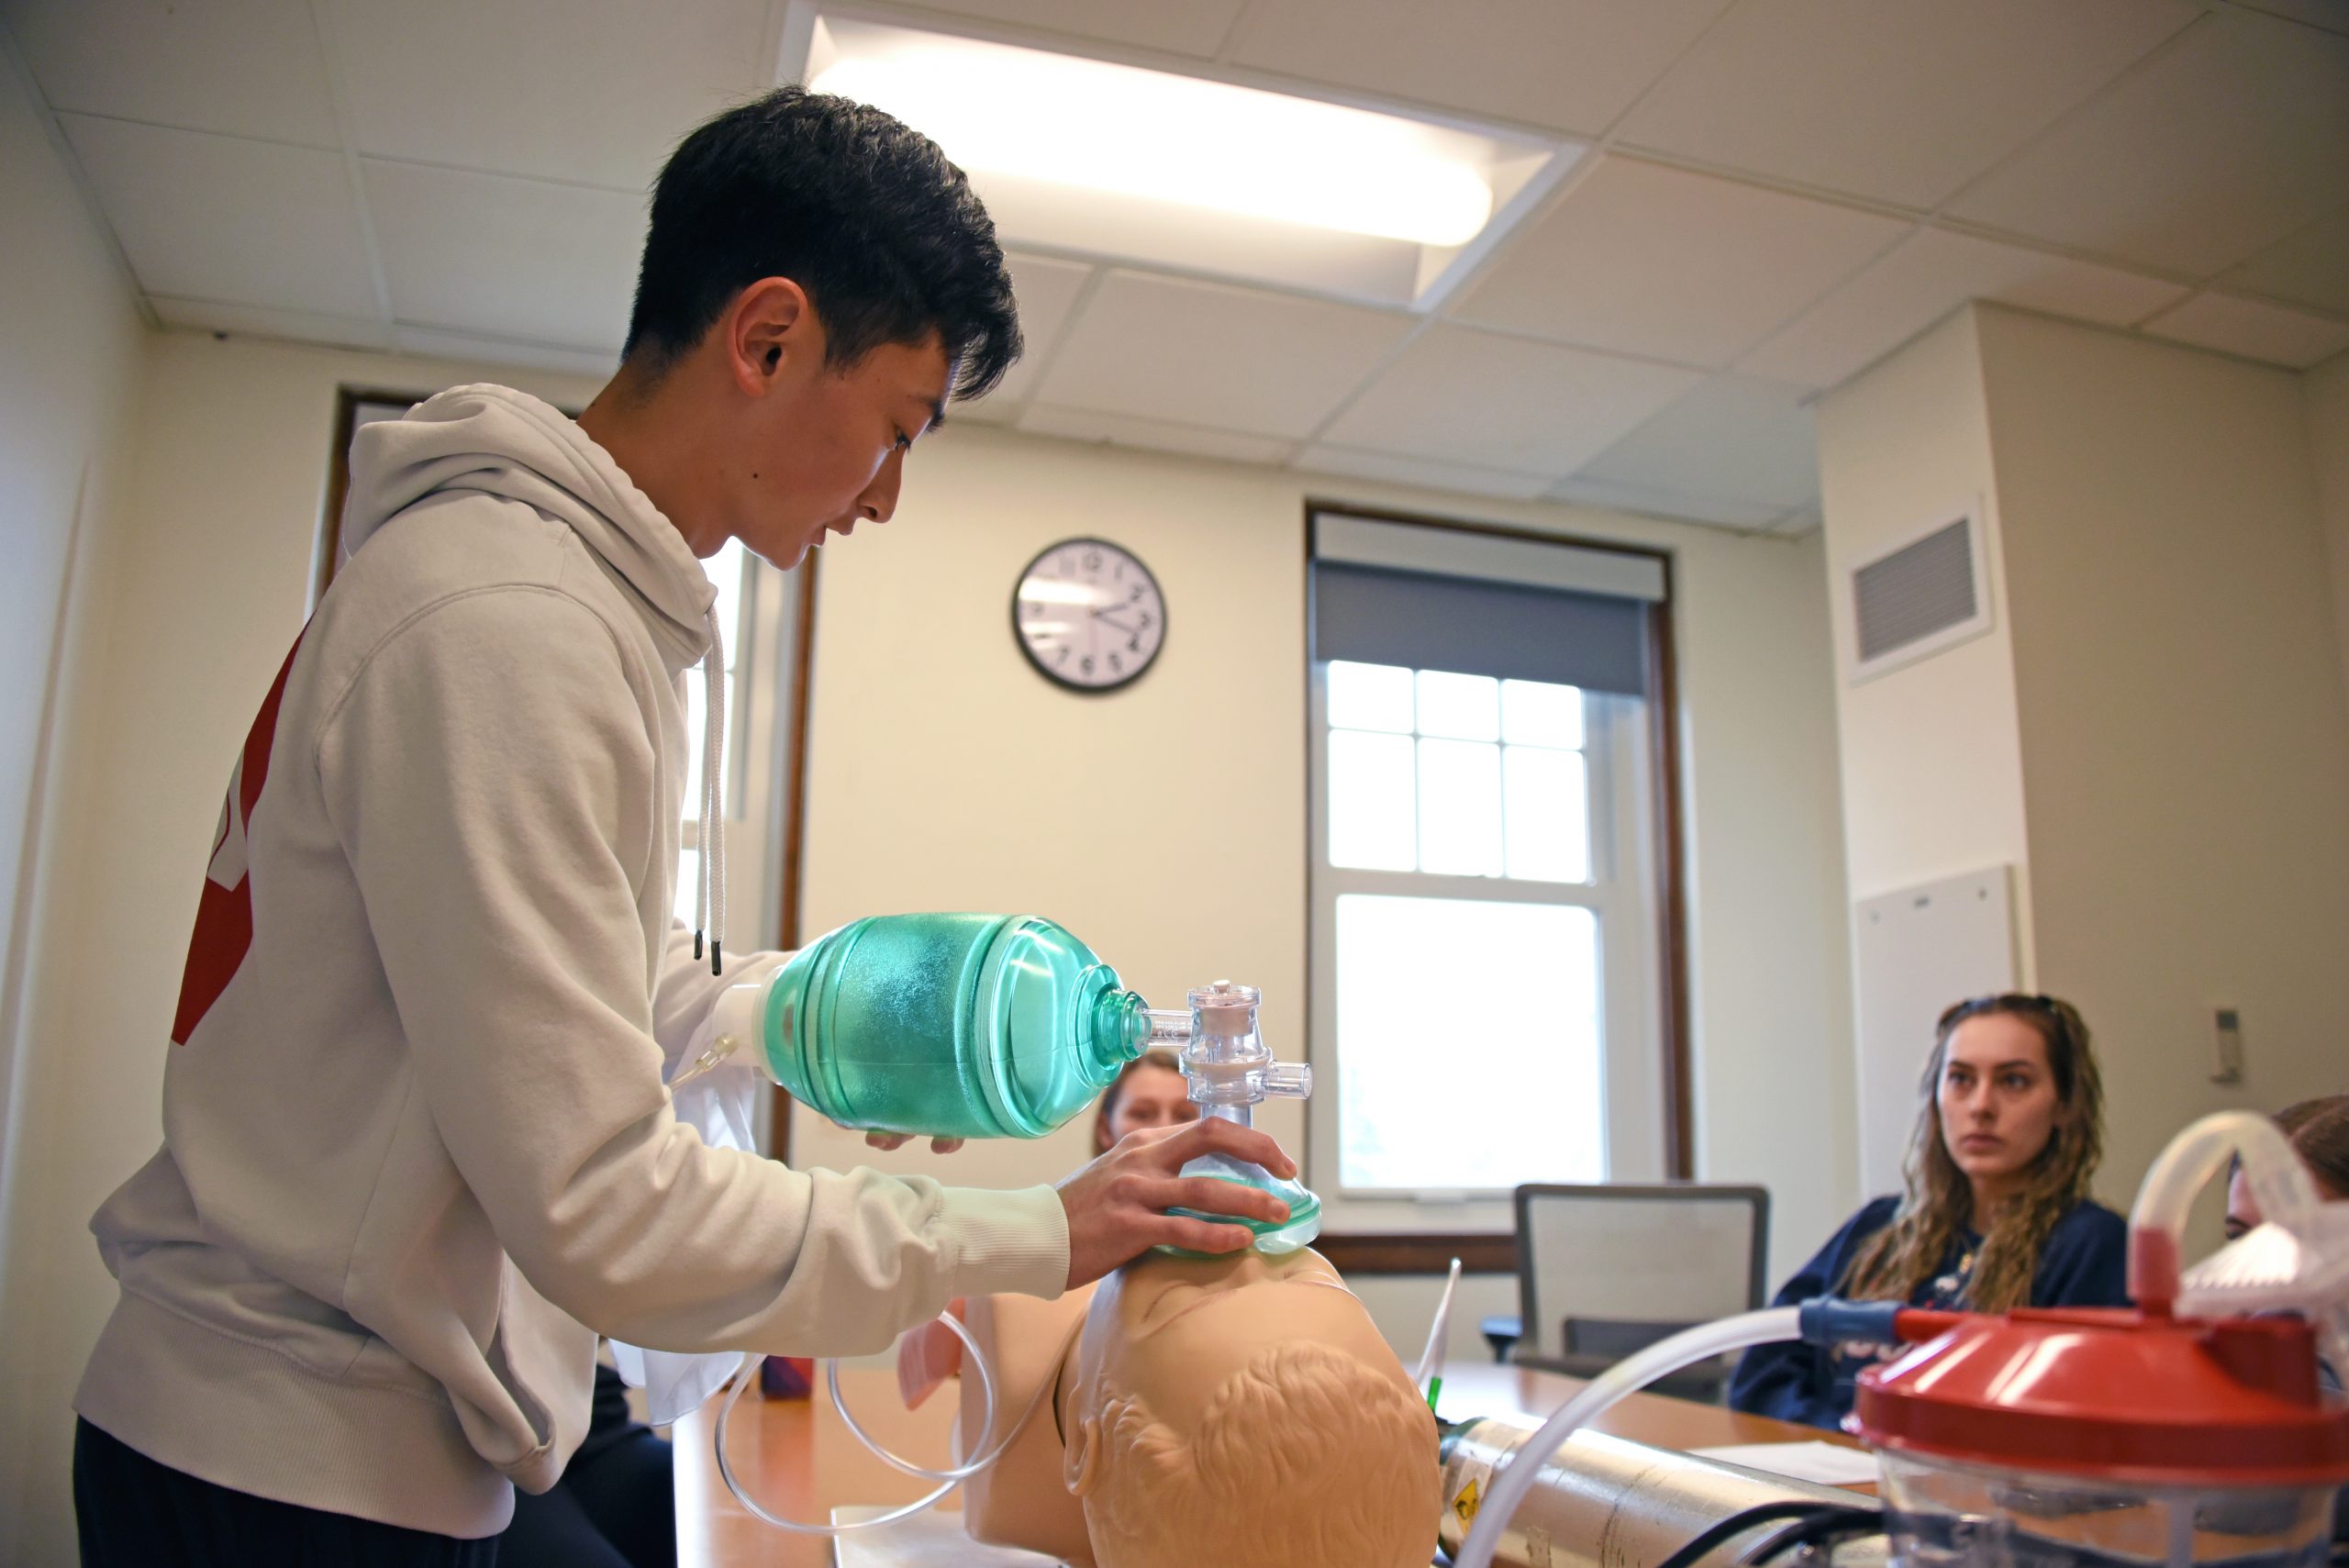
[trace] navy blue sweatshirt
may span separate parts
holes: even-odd
[[[1801,1342],[1784,1342],[1746,1351],[1731,1381],[1729,1403],[1739,1410],[1824,1428],[1836,1429],[1853,1407],[1857,1375],[1865,1368],[1888,1357],[1896,1347],[1848,1343],[1829,1353]],[[2085,1200],[2062,1216],[2042,1251],[2032,1279],[2029,1304],[2034,1307],[2126,1307],[2126,1222],[2120,1215]],[[1829,1294],[1846,1284],[1856,1257],[1867,1241],[1892,1222],[1899,1200],[1887,1195],[1869,1202],[1780,1290],[1773,1305],[1787,1306]],[[1962,1310],[1981,1238],[1968,1234],[1943,1261],[1942,1271],[1911,1295],[1909,1306]]]

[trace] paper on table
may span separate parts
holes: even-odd
[[[1021,1550],[985,1545],[973,1541],[963,1529],[961,1513],[932,1508],[892,1525],[855,1531],[834,1539],[834,1561],[838,1568],[1063,1568],[1054,1558]],[[838,1526],[871,1518],[889,1510],[882,1507],[834,1507],[830,1521]]]
[[[1818,1440],[1790,1442],[1714,1446],[1689,1451],[1696,1455],[1768,1473],[1824,1485],[1839,1485],[1876,1481],[1878,1473],[1873,1454]]]

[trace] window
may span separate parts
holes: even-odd
[[[1664,576],[1658,557],[1605,558],[1585,547],[1443,530],[1321,511],[1315,517],[1314,640],[1309,673],[1312,819],[1312,1046],[1320,1087],[1309,1107],[1308,1179],[1331,1210],[1329,1229],[1506,1229],[1508,1190],[1526,1181],[1653,1180],[1672,1168],[1670,1091],[1653,806],[1659,698],[1651,647]]]

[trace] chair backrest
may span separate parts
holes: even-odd
[[[1519,1359],[1611,1362],[1679,1329],[1759,1307],[1765,1299],[1765,1252],[1769,1194],[1758,1185],[1650,1184],[1521,1184],[1515,1193],[1522,1335],[1516,1351]]]

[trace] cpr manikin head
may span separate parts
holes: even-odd
[[[1102,1281],[1089,1307],[1062,1416],[1065,1484],[1079,1498],[1097,1568],[1419,1568],[1432,1557],[1441,1497],[1436,1429],[1431,1412],[1363,1307],[1319,1254],[1305,1250],[1276,1258],[1252,1251],[1209,1260],[1149,1254]]]

